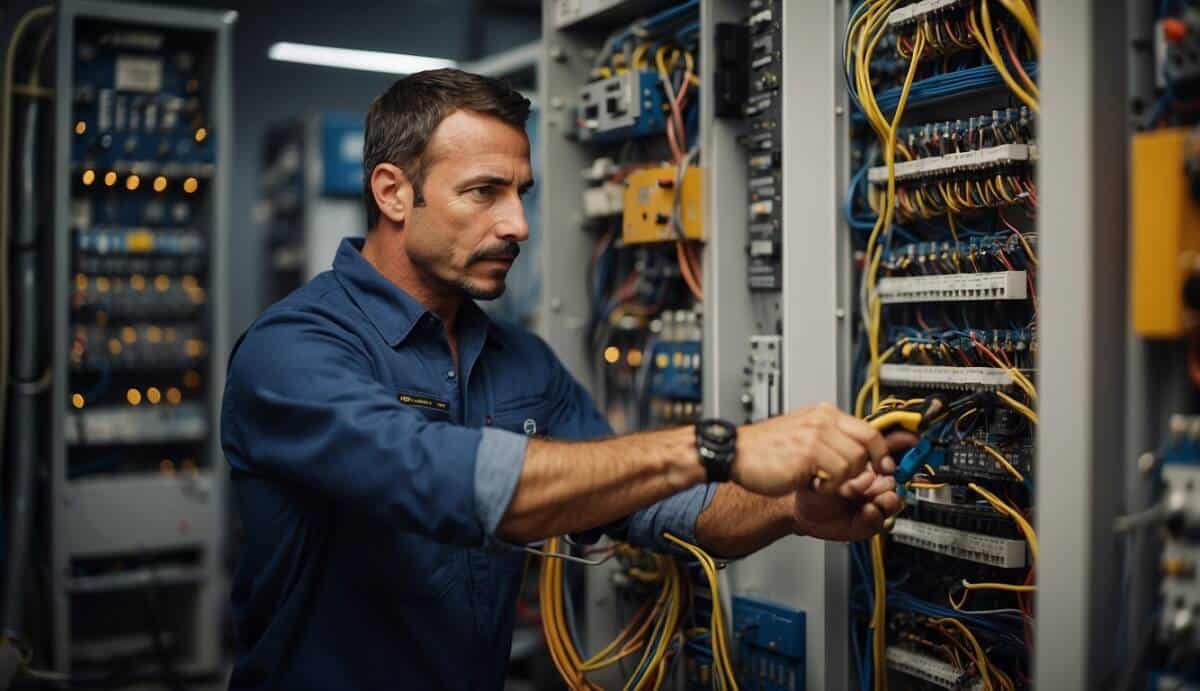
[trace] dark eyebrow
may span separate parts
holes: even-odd
[[[513,179],[491,174],[482,174],[470,178],[458,184],[459,189],[466,189],[480,185],[508,186],[513,183]]]
[[[526,182],[519,186],[518,190],[519,194],[524,194],[533,188],[535,184],[534,180],[530,179],[530,180]]]

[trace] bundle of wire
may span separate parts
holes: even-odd
[[[914,86],[914,79],[930,33],[926,17],[902,45],[910,60],[906,74],[893,102],[881,103],[876,97],[870,71],[875,48],[890,29],[887,18],[901,4],[901,0],[863,0],[850,13],[843,51],[846,81],[853,101],[876,134],[887,171],[887,184],[875,207],[876,217],[867,238],[860,292],[860,306],[867,343],[868,373],[856,400],[855,413],[860,417],[881,407],[879,368],[895,351],[896,345],[881,353],[881,305],[876,288],[883,248],[881,237],[890,236],[897,205],[895,165],[898,129]],[[1022,64],[1005,29],[1000,32],[1008,54],[1002,53],[997,43],[988,0],[982,0],[966,9],[969,33],[992,64],[991,69],[1032,112],[1038,112],[1037,87],[1032,78],[1033,70]],[[878,535],[870,541],[872,611],[870,621],[874,688],[878,691],[888,688],[885,670],[887,585],[884,570],[884,539]],[[973,72],[964,79],[965,70],[923,80],[922,91],[914,95],[928,101],[945,96],[962,94],[962,89],[974,87],[991,77],[986,71]],[[952,640],[959,633],[970,642],[985,690],[1012,688],[1011,681],[991,668],[984,653],[969,630],[956,619],[937,620]],[[1033,13],[1026,0],[996,0],[1018,21],[1034,51],[1039,53],[1041,43]],[[1032,401],[1037,398],[1031,382],[1016,368],[1006,367]],[[1031,408],[1001,392],[1004,401],[1036,424],[1038,418]],[[1018,77],[1014,78],[1005,58],[1012,61]],[[1006,505],[1010,516],[1020,517],[1019,512]],[[987,491],[972,484],[972,489],[982,494]],[[1031,549],[1037,550],[1030,528]]]
[[[681,649],[682,635],[680,627],[688,598],[687,580],[674,558],[657,554],[643,553],[628,545],[620,544],[614,548],[624,556],[648,559],[655,565],[653,569],[630,567],[626,572],[633,580],[659,585],[654,599],[645,603],[633,616],[622,631],[596,654],[585,658],[573,632],[571,602],[564,589],[564,560],[548,556],[543,560],[540,582],[540,603],[544,634],[553,662],[568,687],[573,691],[599,691],[600,687],[586,677],[588,673],[609,667],[641,651],[638,664],[622,688],[626,691],[655,690],[662,688],[671,662]],[[731,691],[738,689],[730,659],[715,563],[702,549],[667,533],[664,537],[694,556],[706,574],[714,604],[709,633],[712,641],[715,688]],[[558,554],[561,538],[546,540],[545,550],[548,555]]]
[[[695,70],[695,57],[689,47],[698,40],[699,22],[695,16],[699,10],[699,0],[690,0],[639,21],[610,37],[598,57],[593,70],[595,75],[602,78],[622,73],[628,69],[638,70],[651,69],[652,58],[668,108],[666,133],[673,164],[677,169],[671,226],[677,233],[676,253],[681,275],[696,300],[703,300],[700,261],[694,246],[684,239],[679,219],[679,200],[684,174],[699,152],[695,149],[689,150],[689,139],[686,113],[688,108],[690,90],[702,84]]]
[[[655,599],[640,608],[621,632],[599,652],[585,659],[569,625],[572,620],[569,609],[572,605],[564,591],[564,561],[549,557],[543,560],[540,581],[540,603],[544,634],[552,660],[567,686],[573,691],[599,691],[600,687],[587,678],[587,674],[610,666],[641,651],[641,656],[634,672],[624,687],[629,690],[660,689],[669,666],[668,653],[677,634],[684,607],[683,577],[673,559],[658,555],[651,555],[656,569],[635,574],[640,580],[660,584]],[[546,541],[545,550],[551,554],[558,554],[561,538],[553,538]],[[633,550],[625,545],[618,549]]]
[[[701,566],[709,585],[712,602],[710,624],[708,632],[711,643],[713,662],[712,676],[714,688],[731,691],[737,691],[738,687],[734,674],[734,670],[729,653],[726,629],[720,596],[719,581],[715,561],[701,549],[668,533],[664,533],[664,538],[689,552]]]

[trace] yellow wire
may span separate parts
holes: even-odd
[[[1034,49],[1035,53],[1040,56],[1041,50],[1041,34],[1036,20],[1025,3],[1019,0],[996,0],[1013,15],[1021,26]]]
[[[1040,113],[1038,101],[1020,86],[1011,75],[995,42],[990,23],[990,14],[988,8],[988,0],[979,0],[983,23],[982,31],[973,14],[968,14],[968,23],[970,30],[993,65],[1011,91],[1035,113]]]
[[[988,582],[978,583],[969,582],[964,579],[962,582],[963,588],[969,591],[984,590],[996,590],[1019,593],[1036,592],[1036,585],[1018,585],[1002,583],[992,583]]]
[[[925,482],[911,481],[907,483],[907,487],[917,489],[938,489],[946,487],[948,483],[931,483]]]
[[[1039,424],[1038,414],[1029,407],[1018,401],[1002,391],[996,391],[995,394],[1009,406],[1026,417],[1031,422],[1035,425]]]
[[[978,641],[970,630],[957,619],[949,618],[943,618],[941,619],[934,619],[933,623],[940,625],[945,624],[950,624],[957,628],[969,642],[974,650],[978,662],[979,660],[978,668],[984,684],[984,689],[992,689],[990,675],[990,664],[987,660],[987,657]]]
[[[710,623],[710,637],[713,654],[714,675],[720,674],[731,691],[737,691],[739,687],[733,672],[734,668],[729,658],[719,587],[719,582],[714,561],[704,550],[669,533],[663,533],[664,538],[689,552],[700,564],[708,581],[712,600],[712,613]]]
[[[660,556],[656,556],[660,569],[668,572],[664,588],[668,591],[667,608],[663,616],[656,624],[658,635],[656,639],[648,645],[637,667],[646,669],[637,686],[631,686],[633,679],[628,680],[624,688],[628,691],[635,691],[645,688],[649,682],[653,682],[652,688],[658,689],[662,680],[665,655],[669,647],[669,639],[674,636],[681,616],[682,604],[680,578],[678,569],[672,560]]]
[[[1008,371],[1013,378],[1018,387],[1022,389],[1033,401],[1037,401],[1038,397],[1036,389],[1031,380],[1022,372],[1017,368],[1008,366],[1001,360],[988,348],[985,348],[980,351],[1000,368]]]
[[[877,691],[886,691],[888,686],[886,671],[886,583],[884,571],[883,539],[881,535],[876,535],[871,538],[871,553],[873,576],[874,607],[871,621],[872,635],[872,653],[874,665],[874,686]]]
[[[968,487],[980,495],[999,512],[1008,516],[1014,520],[1025,537],[1028,544],[1035,563],[1039,560],[1039,544],[1037,536],[1031,524],[1016,510],[989,491],[974,483],[968,483]]]
[[[978,447],[994,459],[1019,482],[1025,482],[1025,478],[1022,473],[1011,464],[999,451],[987,444],[976,439],[971,439],[971,443]]]
[[[646,65],[645,59],[645,55],[651,46],[649,43],[640,43],[633,53],[632,58],[634,69],[640,69]]]
[[[875,286],[883,247],[877,245],[880,234],[891,226],[895,209],[896,182],[895,177],[895,155],[896,133],[903,114],[919,60],[924,50],[924,38],[919,33],[897,106],[891,124],[884,121],[872,94],[869,76],[865,80],[864,90],[871,105],[876,111],[884,130],[879,134],[883,138],[885,161],[888,175],[883,214],[877,217],[877,222],[868,240],[866,254],[868,261],[866,273],[868,304],[870,324],[868,332],[871,372],[875,377],[872,386],[872,403],[879,400],[879,382],[878,377],[881,306],[875,293]],[[868,52],[863,69],[868,71],[870,56]],[[895,4],[889,1],[884,3],[885,8]],[[864,56],[860,56],[859,61],[863,62]],[[860,72],[860,83],[864,78]]]

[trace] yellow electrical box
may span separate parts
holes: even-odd
[[[1133,328],[1138,335],[1147,338],[1167,339],[1181,337],[1190,322],[1183,300],[1183,285],[1200,257],[1200,207],[1192,196],[1185,168],[1190,128],[1171,128],[1134,134],[1131,153],[1131,229],[1133,239],[1131,265],[1131,299]]]
[[[674,187],[676,170],[672,165],[635,171],[628,176],[624,196],[622,240],[628,244],[660,242],[680,239],[671,221],[676,191]],[[685,239],[702,240],[702,170],[690,166],[684,174],[679,195],[679,217]]]

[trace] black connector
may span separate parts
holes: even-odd
[[[748,96],[746,75],[749,69],[749,34],[746,25],[735,23],[717,23],[715,29],[715,50],[716,70],[714,74],[715,112],[717,117],[740,117],[742,105]]]

